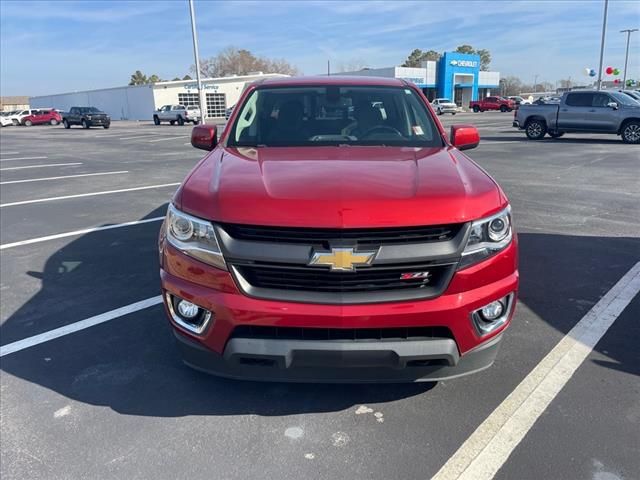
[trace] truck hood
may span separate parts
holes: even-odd
[[[272,148],[217,148],[197,166],[176,195],[176,206],[193,215],[219,222],[264,225],[346,228],[425,225],[463,222],[483,217],[501,208],[507,202],[493,180],[471,160],[454,148],[344,147]]]

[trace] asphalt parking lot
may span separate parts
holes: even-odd
[[[188,145],[191,127],[115,121],[109,130],[53,127],[11,127],[0,130],[0,164],[1,360],[0,399],[3,479],[140,478],[298,479],[303,478],[427,479],[446,466],[438,478],[455,478],[455,463],[474,448],[470,438],[480,440],[479,448],[506,450],[499,440],[485,444],[482,432],[494,410],[522,401],[512,395],[560,342],[640,260],[640,149],[613,136],[576,135],[533,142],[511,127],[512,114],[490,112],[440,117],[444,124],[473,123],[480,128],[481,145],[468,153],[499,182],[511,200],[520,243],[521,292],[516,315],[493,367],[476,375],[438,383],[399,385],[266,384],[218,379],[183,367],[158,298],[159,285],[156,237],[172,192],[204,154]],[[640,296],[634,296],[544,410],[536,412],[534,423],[494,476],[500,479],[640,479]],[[77,331],[50,339],[37,336],[62,327],[82,325]]]

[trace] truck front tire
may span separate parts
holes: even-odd
[[[89,129],[89,125],[88,123],[84,118],[81,123],[82,124],[82,128],[85,129]]]
[[[158,117],[159,116],[154,115],[153,120],[155,125],[160,125],[160,121]]]
[[[63,125],[65,129],[69,129],[70,127],[70,126],[69,122],[65,119],[63,121]]]
[[[473,112],[476,113],[480,112],[480,110],[479,106],[475,105],[473,107]]]
[[[543,138],[547,132],[546,123],[542,120],[536,119],[532,119],[527,122],[525,129],[526,134],[529,139],[534,140],[539,140]]]
[[[179,116],[178,115],[177,120],[178,125],[183,126],[184,124],[185,123],[183,118],[181,117],[183,116]]]
[[[621,130],[621,135],[623,143],[636,144],[640,144],[640,121],[636,120],[631,120],[624,124]]]
[[[501,105],[500,107],[500,111],[503,113],[506,113],[509,109],[505,105]]]

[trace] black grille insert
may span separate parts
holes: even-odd
[[[360,268],[353,272],[335,272],[318,267],[265,264],[235,264],[234,267],[247,282],[254,287],[270,289],[335,293],[363,292],[393,290],[408,290],[425,289],[425,296],[440,292],[449,278],[455,265],[435,265],[431,264],[419,265],[414,264],[401,266],[396,265],[392,266]],[[402,278],[403,274],[428,272],[428,278]]]
[[[333,246],[341,244],[370,245],[382,245],[438,242],[450,240],[455,237],[464,224],[457,224],[434,226],[364,229],[328,229],[258,226],[253,226],[234,224],[225,224],[220,226],[232,237],[239,240],[295,244]]]
[[[235,327],[230,338],[246,338],[292,340],[332,340],[369,341],[373,340],[404,341],[417,340],[429,338],[453,338],[451,331],[445,327],[408,327],[386,328],[318,328],[296,327],[279,327],[242,325]]]

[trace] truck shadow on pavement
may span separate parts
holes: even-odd
[[[108,407],[122,414],[146,416],[175,417],[190,415],[220,415],[253,414],[266,416],[338,411],[360,404],[377,404],[424,394],[434,388],[436,383],[363,385],[298,384],[262,383],[221,379],[191,370],[181,363],[163,308],[159,305],[4,356],[0,366],[4,376],[10,375],[38,385],[79,402]],[[91,233],[72,241],[49,257],[42,272],[31,272],[15,260],[11,278],[29,275],[41,279],[41,290],[14,312],[4,323],[0,331],[3,345],[160,294],[156,242],[160,221],[127,228]],[[521,301],[540,318],[565,334],[637,260],[640,240],[632,238],[585,237],[523,233],[519,235],[521,248]],[[629,354],[608,349],[611,365],[601,365],[640,376],[640,366]],[[144,218],[162,216],[166,209],[164,204]],[[12,253],[3,251],[3,260],[9,261]],[[497,362],[515,361],[502,355]],[[12,388],[26,388],[20,382]]]

